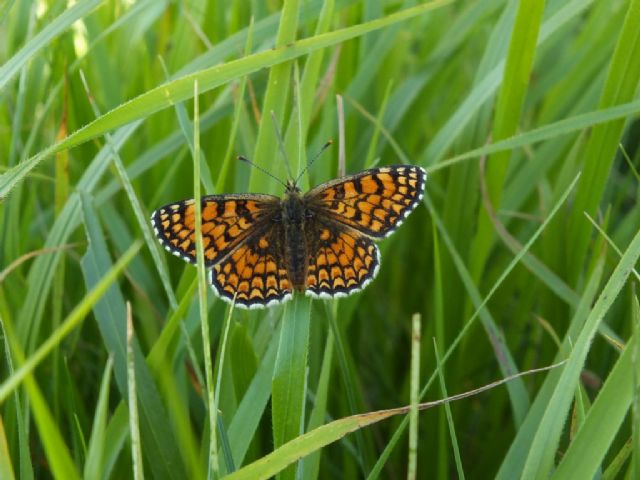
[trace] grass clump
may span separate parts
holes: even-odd
[[[640,466],[638,431],[638,259],[640,255],[639,161],[640,0],[611,2],[522,0],[404,2],[341,0],[250,2],[84,2],[6,2],[0,9],[0,184],[0,478],[157,478],[347,477],[516,478],[637,477]],[[295,174],[330,138],[343,138],[301,178],[304,189],[338,176],[343,151],[347,174],[378,164],[415,163],[429,172],[424,203],[392,237],[380,243],[383,264],[377,279],[361,293],[335,301],[296,300],[264,311],[233,310],[205,287],[205,273],[160,250],[146,219],[160,205],[204,194],[248,192],[281,194],[281,184],[233,159],[240,153],[285,181],[274,118]],[[507,384],[422,413],[423,402],[461,393],[509,377]],[[517,374],[561,362],[561,366],[524,377]],[[416,341],[412,319],[422,333]]]

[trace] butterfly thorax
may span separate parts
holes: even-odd
[[[288,269],[288,275],[294,288],[299,291],[304,291],[306,287],[306,282],[308,266],[305,235],[305,224],[309,215],[303,198],[300,194],[299,189],[293,185],[287,188],[286,194],[282,202],[282,223],[284,231],[284,255]]]

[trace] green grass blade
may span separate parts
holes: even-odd
[[[129,428],[131,443],[131,451],[133,463],[133,478],[136,480],[144,480],[143,462],[140,431],[139,426],[138,404],[137,397],[137,386],[135,372],[135,356],[133,344],[134,336],[131,308],[131,304],[127,301],[127,316],[126,320],[127,342],[127,383],[129,419]]]
[[[421,318],[419,314],[414,314],[412,318],[411,368],[410,399],[409,424],[408,458],[407,475],[407,480],[413,480],[417,478],[418,431],[418,409],[420,385],[420,361],[421,327]],[[447,392],[444,392],[445,397]]]
[[[310,317],[310,305],[311,301],[307,298],[296,298],[286,305],[282,320],[282,324],[272,383],[272,417],[274,445],[276,448],[295,438],[303,432],[305,421],[304,415],[305,411],[304,404],[306,396],[306,382]],[[295,467],[291,467],[281,474],[282,478],[295,479],[296,472]]]
[[[327,401],[329,394],[329,384],[331,376],[331,369],[333,360],[334,344],[334,335],[329,330],[325,346],[321,370],[314,398],[314,405],[309,416],[309,421],[307,425],[307,432],[317,428],[323,424],[327,410]],[[303,463],[303,467],[302,478],[309,479],[317,479],[319,471],[321,451],[310,454]]]
[[[14,480],[15,478],[14,470],[13,466],[11,462],[11,457],[9,451],[4,425],[0,417],[0,477],[9,480]]]
[[[109,395],[109,391],[113,362],[111,358],[109,358],[105,367],[94,418],[91,434],[89,441],[86,458],[84,466],[84,478],[100,478],[100,474],[104,471],[103,462],[103,452],[105,448],[105,433],[107,422]]]
[[[465,478],[464,472],[461,460],[460,452],[450,405],[447,402],[444,406],[446,415],[450,438],[455,461],[458,478],[464,480]],[[440,385],[443,397],[446,398],[448,395],[444,378],[443,371],[441,364],[440,354],[438,352],[438,347],[434,340],[434,350],[437,364],[436,366]]]

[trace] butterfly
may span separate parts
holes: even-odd
[[[395,165],[375,168],[324,183],[303,194],[293,180],[286,182],[284,198],[262,194],[229,194],[202,196],[201,201],[201,220],[205,267],[209,269],[209,280],[218,296],[243,308],[262,308],[289,300],[295,290],[312,297],[327,298],[346,296],[362,289],[376,276],[380,265],[380,253],[374,242],[394,232],[423,198],[426,178],[425,169],[411,165]],[[168,251],[191,263],[196,264],[195,229],[195,203],[192,198],[160,207],[152,214],[151,223],[160,242]]]

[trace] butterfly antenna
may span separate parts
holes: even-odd
[[[304,174],[307,170],[309,170],[312,165],[318,157],[320,157],[323,152],[333,144],[333,140],[328,140],[322,147],[318,153],[307,163],[307,165],[298,176],[295,181],[296,184]]]
[[[272,109],[270,113],[273,122],[277,137],[279,145],[279,147],[284,158],[289,178],[293,179],[292,169],[291,168],[291,164],[286,151],[281,133],[275,114]]]
[[[237,158],[237,159],[246,163],[257,169],[270,177],[274,179],[281,184],[286,188],[287,186],[282,180],[273,175],[273,174],[262,167],[256,164],[247,158],[247,157],[240,155]]]

